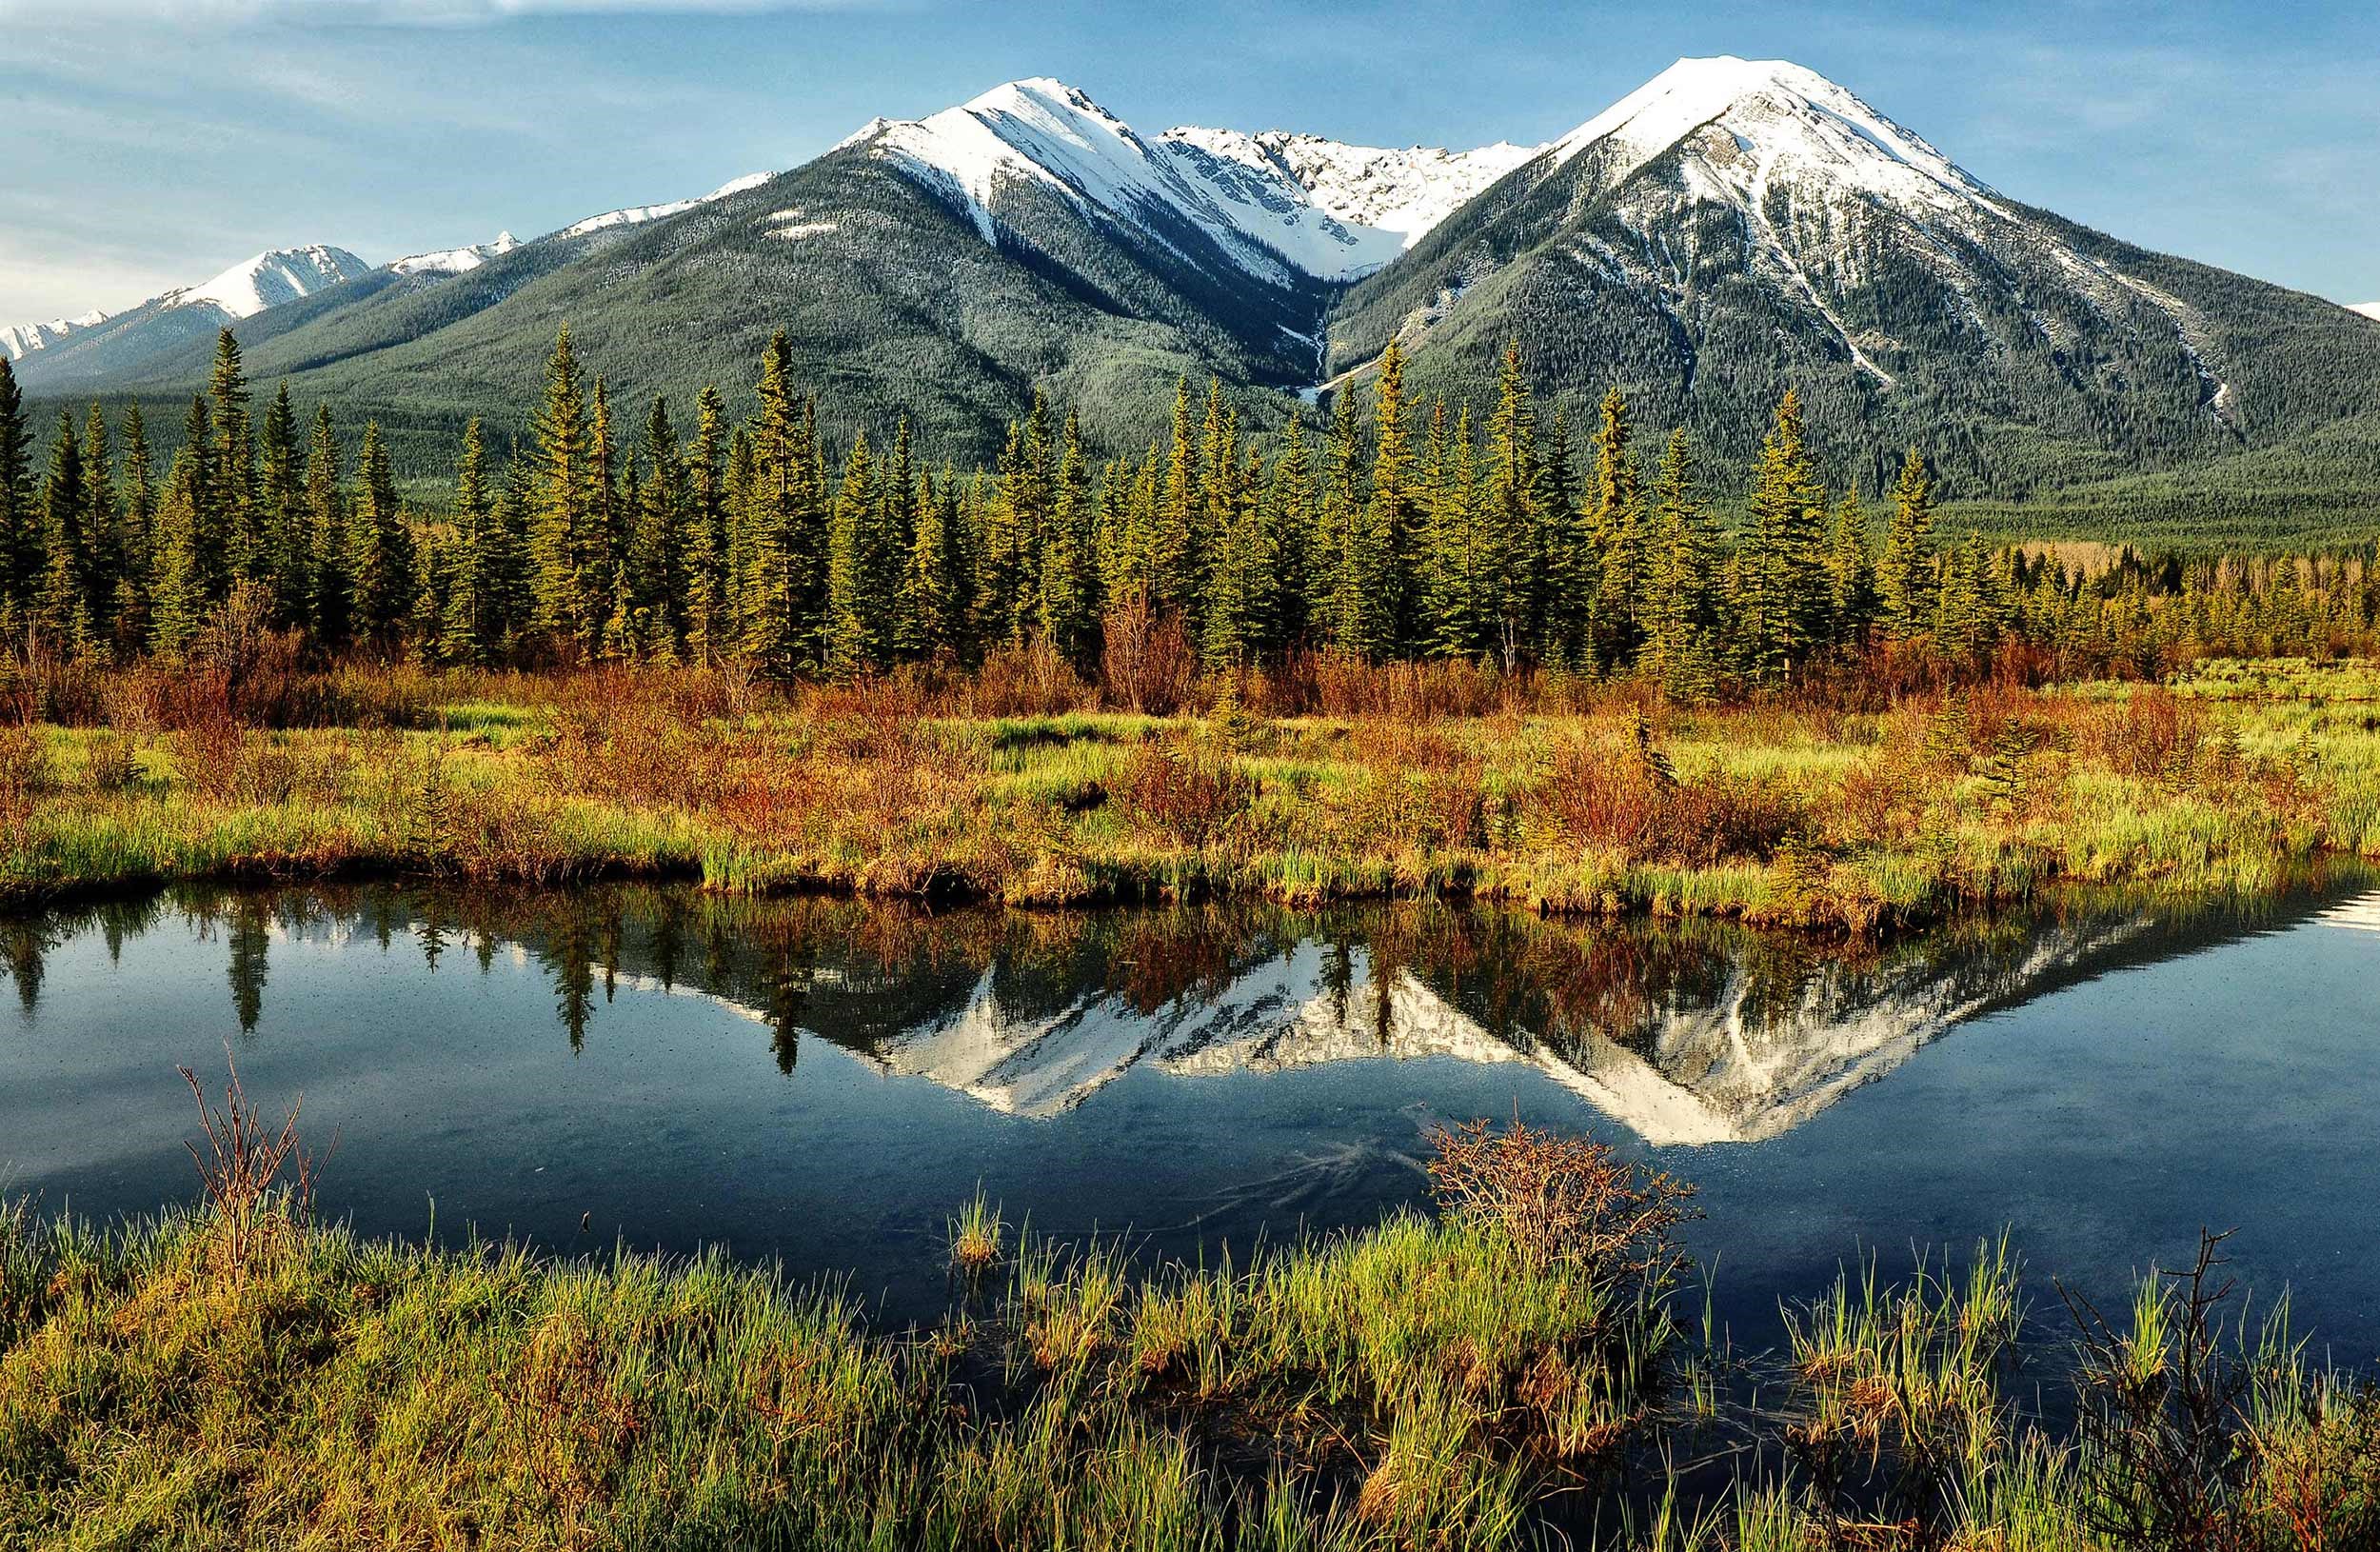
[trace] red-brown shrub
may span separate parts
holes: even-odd
[[[1236,818],[1243,814],[1256,794],[1256,784],[1226,760],[1186,745],[1144,743],[1131,750],[1111,794],[1121,809],[1135,822],[1157,830],[1184,846],[1200,847],[1220,837]]]

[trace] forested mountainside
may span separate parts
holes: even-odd
[[[1716,456],[1748,458],[1769,406],[1795,388],[1828,478],[1876,491],[1913,441],[1924,444],[1944,496],[2000,531],[2197,543],[2347,542],[2380,517],[2380,325],[2313,297],[2125,244],[1999,193],[1835,83],[1785,62],[1685,60],[1550,146],[1392,151],[1283,134],[1182,129],[1146,137],[1062,82],[1020,81],[918,122],[877,121],[805,167],[671,203],[609,213],[524,244],[506,239],[363,272],[359,260],[229,319],[154,302],[119,318],[10,331],[18,374],[35,403],[141,397],[161,428],[206,376],[216,324],[232,323],[253,374],[381,423],[402,477],[432,476],[471,415],[506,435],[537,390],[537,363],[564,322],[627,402],[719,387],[744,407],[763,343],[780,329],[836,441],[907,417],[921,442],[967,463],[990,459],[1036,391],[1075,408],[1095,454],[1137,452],[1165,432],[1177,379],[1216,380],[1259,439],[1300,414],[1317,429],[1334,393],[1364,395],[1382,344],[1400,339],[1416,398],[1486,407],[1505,343],[1518,339],[1539,401],[1582,419],[1615,387],[1648,424],[1685,426]]]

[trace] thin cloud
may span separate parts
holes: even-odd
[[[307,26],[467,26],[543,16],[595,16],[646,13],[756,15],[778,11],[850,11],[902,9],[901,0],[0,0],[0,21],[35,20],[51,25],[73,22],[118,24],[127,22],[205,28],[267,24]]]

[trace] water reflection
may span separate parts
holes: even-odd
[[[291,941],[417,951],[429,972],[530,965],[550,985],[555,1021],[573,1052],[607,1036],[607,1010],[625,986],[709,998],[764,1025],[776,1067],[794,1073],[804,1037],[832,1041],[890,1074],[924,1079],[1006,1114],[1049,1119],[1077,1108],[1123,1073],[1148,1068],[1184,1078],[1299,1068],[1362,1058],[1452,1058],[1474,1064],[1527,1064],[1653,1144],[1754,1143],[1787,1133],[1962,1022],[2094,976],[2314,919],[2380,931],[2380,895],[2356,872],[2268,899],[2186,903],[2110,896],[1965,924],[1884,948],[1825,944],[1716,924],[1567,924],[1499,911],[1413,905],[1306,913],[1240,904],[1103,912],[934,914],[829,900],[753,901],[637,886],[510,896],[369,888],[251,892],[195,890],[0,922],[0,955],[29,1024],[40,1007],[47,959],[78,937],[102,936],[111,958],[149,933],[177,929],[224,945],[231,1009],[242,1031],[255,1032],[270,994],[273,945]]]

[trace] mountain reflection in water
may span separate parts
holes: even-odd
[[[2268,899],[2185,902],[2118,897],[2066,899],[2053,909],[1966,922],[1890,946],[1829,944],[1714,923],[1559,923],[1504,911],[1417,905],[1309,912],[1239,904],[1061,913],[970,910],[944,915],[826,899],[759,901],[634,886],[509,896],[367,888],[273,892],[195,891],[0,922],[0,955],[30,1020],[40,1004],[48,957],[59,944],[96,932],[115,958],[143,934],[181,925],[224,945],[230,1008],[252,1030],[269,996],[272,949],[280,942],[410,944],[433,969],[507,958],[551,981],[557,1025],[574,1049],[607,1036],[608,1005],[624,986],[707,997],[765,1025],[778,1066],[793,1071],[804,1039],[831,1040],[890,1074],[926,1080],[1008,1114],[1050,1119],[1094,1101],[1102,1086],[1137,1067],[1182,1077],[1281,1070],[1359,1059],[1451,1058],[1474,1064],[1528,1064],[1653,1145],[1759,1142],[1785,1134],[1960,1023],[2104,973],[2319,918],[2380,931],[2380,897],[2359,874]]]

